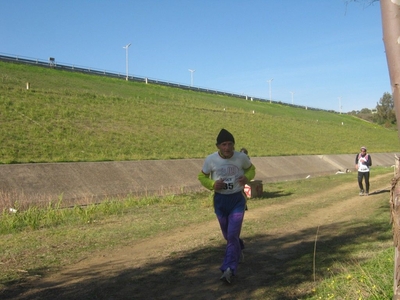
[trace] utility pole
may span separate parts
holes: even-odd
[[[273,81],[273,77],[272,79],[266,81],[269,83],[269,96],[270,104],[272,102],[271,89],[271,82]]]
[[[191,86],[193,86],[193,73],[196,71],[192,69],[189,69],[189,70],[191,73]]]
[[[128,44],[122,48],[126,49],[126,80],[128,80],[129,73],[128,66],[128,49],[130,45],[131,47],[131,43]]]

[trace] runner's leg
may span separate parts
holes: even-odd
[[[241,244],[239,238],[243,221],[244,212],[238,212],[231,214],[228,218],[228,223],[226,235],[227,243],[225,255],[223,263],[220,270],[225,270],[229,267],[234,275],[238,266],[240,258],[241,250]]]
[[[358,172],[358,183],[360,191],[360,192],[363,191],[364,191],[362,180],[363,180],[363,174],[362,172]]]
[[[366,193],[369,193],[370,184],[369,180],[370,174],[370,172],[366,172],[364,173],[366,188]]]

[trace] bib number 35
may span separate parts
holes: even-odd
[[[225,183],[224,186],[224,190],[228,190],[233,189],[233,183]]]
[[[229,178],[225,178],[224,183],[224,190],[230,190],[234,188],[234,178],[232,177],[227,177]]]

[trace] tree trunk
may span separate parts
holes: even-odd
[[[391,87],[396,116],[396,120],[400,120],[400,96],[399,92],[400,84],[400,0],[380,0],[382,21],[383,37],[389,73]],[[399,161],[396,157],[396,173],[392,183],[390,196],[391,214],[393,228],[394,248],[395,246],[394,267],[393,298],[395,300],[400,300],[400,184]],[[398,137],[400,132],[400,122],[397,121]]]
[[[395,166],[396,174],[392,181],[390,196],[391,218],[392,225],[393,231],[393,238],[395,250],[394,261],[394,269],[393,292],[393,300],[397,300],[400,299],[400,286],[399,288],[400,280],[400,244],[400,188],[399,165],[399,160],[396,156]]]
[[[380,2],[382,19],[383,37],[390,79],[390,81],[397,120],[400,120],[400,96],[399,92],[400,86],[400,0],[381,0]],[[400,122],[397,122],[398,133],[400,133]]]

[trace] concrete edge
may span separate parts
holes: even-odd
[[[190,192],[204,191],[197,179],[197,175],[201,170],[204,159],[185,159],[181,160],[104,162],[54,163],[0,165],[0,194],[2,199],[0,207],[13,207],[17,201],[20,206],[30,203],[43,203],[56,202],[62,199],[63,206],[82,205],[100,201],[106,198],[114,197],[163,195]],[[343,172],[347,170],[355,172],[355,154],[345,154],[343,155],[315,155],[268,157],[255,157],[251,159],[256,168],[256,179],[264,183],[299,179]],[[372,171],[374,166],[392,167],[395,162],[395,153],[371,153],[373,165]]]

